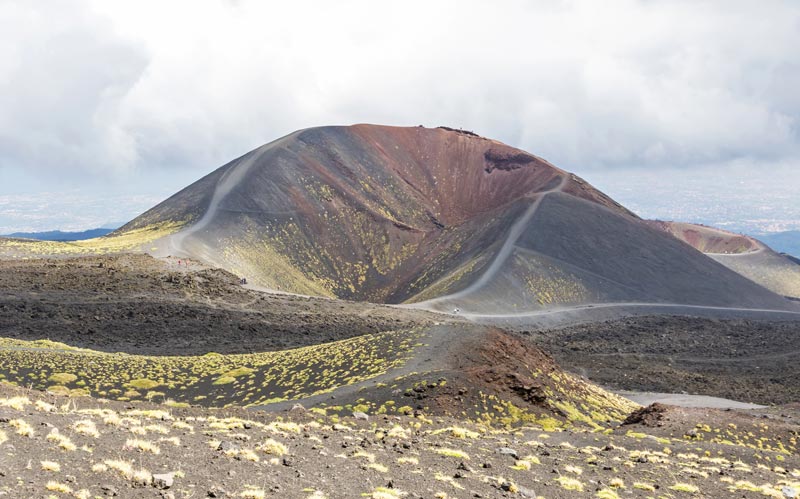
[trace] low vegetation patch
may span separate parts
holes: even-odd
[[[418,330],[394,331],[356,337],[346,340],[277,352],[231,355],[154,357],[103,353],[84,349],[64,349],[45,344],[0,338],[0,373],[19,384],[70,396],[88,395],[125,401],[131,400],[170,399],[173,404],[187,403],[219,407],[231,405],[249,406],[299,398],[328,391],[337,387],[369,379],[401,365],[410,357],[420,335]],[[26,402],[22,398],[0,403],[24,408]]]

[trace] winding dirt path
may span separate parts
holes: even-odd
[[[741,410],[753,410],[766,408],[766,406],[742,402],[724,398],[701,395],[649,392],[627,391],[613,391],[618,395],[622,396],[639,404],[645,406],[655,403],[659,403],[682,407],[691,408],[734,409]]]
[[[187,237],[206,228],[219,210],[220,204],[235,187],[239,185],[253,166],[267,150],[278,146],[304,130],[300,130],[265,145],[257,149],[228,169],[218,181],[211,199],[205,212],[198,222],[168,237],[168,244],[172,255],[176,256],[187,257],[193,256],[187,249],[184,244]]]
[[[794,316],[800,316],[800,311],[796,311],[772,309],[730,307],[663,303],[633,302],[616,302],[614,303],[594,303],[581,305],[577,306],[509,314],[481,314],[467,313],[459,314],[458,316],[470,319],[493,319],[518,318],[535,317],[567,313],[585,310],[613,308],[640,307],[674,309],[726,311],[733,312],[751,312],[781,314],[788,314]]]
[[[517,242],[544,199],[550,193],[563,191],[570,177],[568,174],[562,174],[558,185],[548,190],[537,193],[535,200],[512,226],[506,239],[490,265],[477,280],[464,289],[455,293],[416,303],[414,305],[426,308],[430,305],[464,297],[476,292],[490,282],[498,273],[513,251]]]
[[[765,251],[766,247],[760,244],[758,248],[754,250],[750,250],[745,252],[739,253],[727,253],[707,252],[703,252],[703,254],[710,256],[738,257],[749,256],[755,255],[761,253]]]

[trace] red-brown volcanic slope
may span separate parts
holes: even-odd
[[[397,180],[407,184],[415,201],[430,210],[440,222],[448,226],[460,224],[476,216],[480,216],[520,198],[544,189],[564,173],[541,159],[498,142],[440,129],[409,128],[357,125],[349,129],[353,139],[360,141],[380,164]],[[334,185],[341,185],[343,179],[327,175],[328,165],[315,163],[316,170]],[[387,189],[380,189],[385,198],[391,199],[396,194]],[[358,197],[364,193],[353,191],[352,196]],[[432,220],[422,220],[422,225],[428,225]],[[364,172],[367,178],[370,172]]]
[[[678,222],[668,222],[656,220],[647,222],[685,242],[703,253],[738,254],[760,250],[763,245],[751,237],[698,224]]]
[[[400,301],[419,292],[449,270],[471,261],[499,240],[536,193],[550,189],[569,176],[566,187],[578,196],[603,204],[622,213],[628,212],[603,194],[535,156],[503,144],[466,133],[442,129],[357,125],[349,127],[324,127],[298,132],[243,156],[167,200],[124,227],[122,231],[165,220],[192,220],[203,227],[173,246],[172,253],[197,256],[233,271],[267,287],[299,292],[378,301]],[[214,208],[212,187],[235,175],[235,170],[246,171],[220,202],[213,219],[202,222],[202,210]],[[476,272],[489,261],[488,256],[473,266]],[[197,235],[214,233],[214,241]]]
[[[754,297],[747,304],[778,306],[777,298],[686,246],[676,245],[673,238],[649,226],[589,184],[524,151],[467,132],[438,128],[357,125],[304,129],[245,154],[183,190],[122,228],[120,232],[164,221],[189,221],[185,229],[156,245],[170,254],[194,257],[244,276],[252,283],[283,291],[389,303],[426,300],[483,286],[501,272],[516,274],[511,286],[503,287],[511,296],[492,299],[512,303],[515,310],[591,300],[674,300],[681,297],[693,303],[727,304],[740,295]],[[682,267],[689,280],[704,276],[702,286],[668,276],[672,266]],[[522,255],[514,249],[518,236],[538,255]],[[540,273],[542,258],[556,262]],[[591,255],[600,240],[604,253]],[[629,284],[644,281],[645,292]],[[505,261],[511,257],[516,267],[509,271]],[[622,269],[627,274],[622,282],[615,279]],[[660,257],[662,243],[672,249]],[[701,289],[701,295],[686,294],[693,289]]]

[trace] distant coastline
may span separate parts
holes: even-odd
[[[96,228],[84,231],[70,232],[59,231],[61,230],[34,232],[19,232],[3,235],[3,237],[23,238],[41,240],[66,242],[64,241],[76,241],[90,239],[107,235],[115,230],[111,228]]]

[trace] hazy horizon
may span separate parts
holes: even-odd
[[[643,218],[700,223],[754,236],[800,229],[800,196],[796,195],[800,180],[800,171],[787,167],[780,169],[781,182],[776,182],[774,176],[754,176],[750,165],[745,164],[730,169],[723,179],[712,169],[643,171],[639,169],[604,171],[574,172]],[[34,194],[0,195],[0,234],[19,232],[38,232],[54,230],[79,231],[97,228],[114,228],[129,221],[214,169],[191,179],[175,178],[171,184],[154,185],[153,192],[134,195],[116,195],[81,191],[77,189]],[[761,197],[769,189],[769,200]]]

